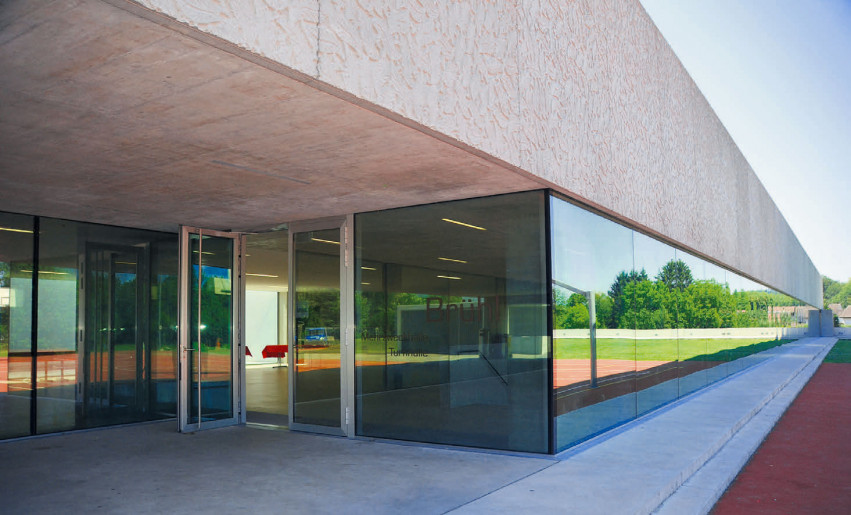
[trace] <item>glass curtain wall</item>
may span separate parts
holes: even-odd
[[[34,217],[0,213],[0,439],[22,436],[31,434],[31,405],[33,392],[32,377],[33,372],[32,345],[32,306]]]
[[[0,253],[0,363],[0,437],[12,437],[175,416],[176,375],[177,241],[175,235],[51,219],[0,214]]]
[[[355,217],[356,423],[358,435],[533,452],[549,452],[549,389],[550,383],[547,296],[545,193],[539,191],[360,214]]]
[[[551,219],[554,426],[556,445],[558,451],[709,385],[768,357],[761,352],[806,335],[806,325],[811,307],[707,261],[552,196]]]
[[[633,234],[630,230],[568,203],[559,201],[551,204],[553,364],[553,392],[558,442],[574,442],[635,417],[636,365],[636,345],[634,324],[625,320],[624,308],[630,305],[625,296],[624,288],[633,278]]]

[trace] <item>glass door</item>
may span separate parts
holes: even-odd
[[[241,261],[242,238],[236,234],[182,227],[180,251],[180,341],[179,430],[184,432],[236,424],[244,421],[241,405],[241,374],[243,341],[240,321]]]
[[[289,357],[289,369],[291,373],[290,428],[332,434],[348,435],[351,428],[347,379],[352,374],[346,366],[351,332],[347,330],[348,311],[346,302],[347,252],[346,223],[342,221],[291,225],[290,240],[290,260],[289,337],[292,347]]]

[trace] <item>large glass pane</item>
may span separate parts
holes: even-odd
[[[38,276],[38,328],[36,376],[37,405],[37,432],[42,433],[78,428],[76,410],[77,396],[77,375],[82,363],[77,344],[78,288],[78,254],[85,246],[85,237],[78,238],[78,231],[86,232],[84,226],[75,222],[47,219],[41,219]],[[81,416],[81,426],[85,427]]]
[[[189,313],[190,347],[189,415],[187,420],[191,424],[233,418],[233,290],[234,286],[233,267],[233,239],[189,234],[191,258]]]
[[[177,417],[177,393],[178,303],[178,243],[176,235],[167,235],[161,239],[153,240],[150,245],[151,272],[150,301],[148,312],[150,322],[148,326],[150,357],[150,387],[148,393],[150,408],[150,419]]]
[[[174,361],[176,357],[175,301],[176,239],[174,235],[41,218],[40,223],[38,278],[38,309],[36,381],[37,432],[41,433],[174,416]]]
[[[625,315],[625,287],[634,281],[632,231],[620,225],[557,198],[551,199],[551,234],[553,294],[553,383],[555,399],[556,449],[561,449],[587,438],[636,416],[634,322]]]
[[[294,267],[295,331],[296,337],[294,382],[295,394],[293,421],[299,423],[335,427],[341,427],[341,397],[340,368],[341,364],[340,297],[340,263],[341,241],[339,228],[294,234]]]
[[[705,263],[705,279],[697,284],[693,294],[695,309],[692,325],[707,334],[707,354],[717,366],[708,371],[708,381],[711,382],[734,372],[741,365],[731,363],[735,359],[733,349],[755,343],[739,332],[733,330],[735,323],[735,300],[731,292],[727,278],[728,271],[712,263]]]
[[[356,433],[369,436],[536,452],[549,452],[549,390],[546,263],[543,192],[530,192],[363,214],[356,216]]]
[[[678,398],[678,346],[677,331],[678,309],[675,291],[679,291],[673,271],[678,268],[674,248],[634,231],[634,243],[636,280],[625,286],[626,305],[625,310],[628,318],[635,324],[636,331],[637,410],[640,415]]]
[[[675,297],[677,308],[677,326],[679,366],[679,395],[683,396],[705,386],[708,382],[707,369],[718,364],[708,354],[708,343],[713,337],[712,330],[704,330],[705,310],[718,303],[717,296],[719,285],[706,282],[707,273],[705,261],[680,250],[676,250],[676,260],[666,270],[666,282],[671,285],[668,292]]]
[[[248,235],[246,243],[246,356],[246,386],[247,422],[288,425],[288,377],[287,356],[290,349],[287,342],[288,230]]]
[[[8,214],[0,214],[0,439],[26,435],[30,435],[30,417],[32,386],[32,360],[31,345],[32,319],[33,227],[33,217]]]

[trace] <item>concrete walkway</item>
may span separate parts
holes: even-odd
[[[811,338],[770,350],[771,359],[645,418],[556,457],[514,455],[347,439],[238,426],[188,435],[178,434],[172,422],[99,430],[0,443],[0,513],[226,513],[336,512],[359,513],[502,513],[515,512],[602,513],[699,513],[708,511],[819,364],[835,338]]]

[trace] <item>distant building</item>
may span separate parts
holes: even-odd
[[[851,304],[844,309],[844,310],[837,314],[839,321],[841,325],[851,325]]]
[[[809,314],[811,308],[804,306],[776,306],[772,307],[769,307],[769,315],[771,322],[780,323],[784,321],[784,316],[788,316],[790,320],[793,324],[802,324],[807,323]]]

